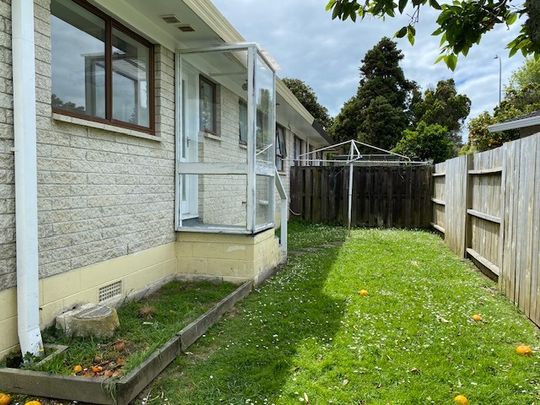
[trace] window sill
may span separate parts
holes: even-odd
[[[247,145],[242,143],[239,143],[239,147],[242,149],[247,150]]]
[[[221,136],[217,135],[207,132],[202,132],[203,136],[208,139],[221,142],[222,140]]]
[[[102,130],[119,134],[131,136],[141,138],[158,142],[161,142],[161,138],[141,131],[138,131],[107,124],[97,122],[74,117],[57,113],[52,113],[52,119],[56,121],[68,123]]]
[[[283,170],[278,170],[278,175],[283,176],[287,176],[287,172]]]

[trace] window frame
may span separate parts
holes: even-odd
[[[243,146],[247,146],[247,126],[248,126],[247,122],[247,118],[248,108],[247,103],[244,99],[240,98],[239,99],[238,105],[239,109],[239,144]],[[246,120],[245,124],[246,128],[246,140],[242,139],[242,119],[241,108],[245,108],[246,110]]]
[[[287,156],[286,135],[286,130],[282,125],[276,124],[275,149],[275,163],[277,168],[279,172],[285,172],[285,160]],[[282,139],[279,138],[281,134]],[[278,167],[278,162],[280,163]]]
[[[155,45],[140,35],[134,32],[98,8],[90,4],[84,0],[70,0],[89,12],[104,20],[105,24],[105,118],[84,114],[80,114],[75,112],[52,106],[52,100],[51,105],[53,113],[105,124],[147,133],[155,136]],[[147,127],[118,120],[113,118],[113,113],[112,62],[112,53],[113,29],[120,31],[145,46],[149,48],[148,73],[148,96],[149,126]]]
[[[202,74],[199,74],[199,122],[199,131],[206,134],[210,134],[215,136],[219,136],[218,123],[218,84]],[[213,127],[213,131],[211,130],[203,129],[201,126],[201,116],[202,118],[201,109],[201,105],[202,101],[201,94],[201,86],[203,82],[213,88],[213,98],[212,102],[213,116],[213,121],[212,123]]]

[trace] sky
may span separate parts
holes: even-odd
[[[327,107],[333,117],[339,112],[344,102],[355,94],[360,77],[358,69],[365,54],[384,36],[392,37],[399,28],[409,23],[409,17],[405,15],[383,21],[375,18],[368,18],[360,22],[332,20],[330,13],[325,11],[326,0],[212,0],[216,6],[244,37],[247,41],[260,43],[261,47],[270,53],[280,66],[279,76],[302,79],[314,89],[321,104]],[[454,78],[459,92],[467,95],[472,101],[470,119],[486,110],[491,111],[498,102],[499,88],[499,61],[494,59],[496,55],[501,55],[503,85],[524,60],[520,54],[509,59],[506,46],[518,33],[520,24],[516,23],[509,29],[504,26],[498,27],[486,35],[478,46],[474,47],[466,58],[461,58],[455,72],[450,71],[443,63],[433,64],[439,53],[439,38],[430,35],[435,29],[436,12],[423,7],[417,27],[416,43],[412,47],[405,38],[396,41],[405,55],[401,64],[407,78],[415,81],[424,89],[435,86],[439,80]]]

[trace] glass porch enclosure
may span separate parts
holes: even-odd
[[[176,173],[176,227],[177,231],[220,233],[253,234],[274,227],[275,145],[276,106],[275,69],[255,44],[236,44],[201,49],[181,50],[177,52],[176,137],[177,168]]]

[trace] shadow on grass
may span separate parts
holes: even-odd
[[[237,306],[235,312],[219,323],[192,348],[192,352],[182,356],[161,376],[141,398],[167,398],[170,403],[194,404],[225,403],[245,403],[249,398],[263,404],[265,400],[275,401],[282,391],[287,380],[293,378],[301,366],[294,361],[299,351],[307,351],[316,357],[321,355],[317,351],[330,343],[339,329],[346,305],[345,300],[337,300],[325,294],[325,283],[340,250],[335,237],[334,246],[293,257],[285,269]],[[311,352],[309,348],[318,348]]]

